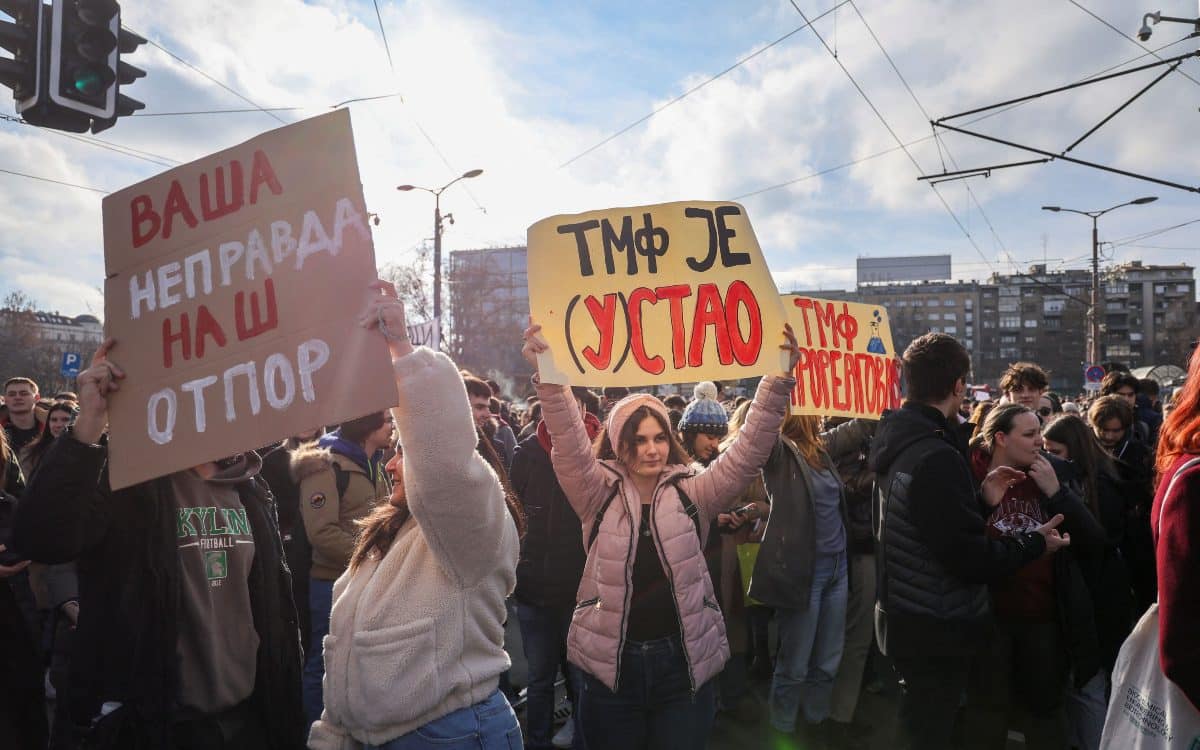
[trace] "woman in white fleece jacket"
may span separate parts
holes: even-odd
[[[414,350],[406,335],[404,310],[390,284],[378,281],[372,286],[381,291],[360,321],[365,327],[378,327],[391,349],[399,398],[395,416],[400,439],[396,456],[387,465],[394,487],[391,498],[366,519],[348,569],[335,583],[329,635],[325,639],[324,715],[312,727],[308,746],[314,750],[408,750],[418,748],[522,748],[521,733],[514,713],[498,687],[498,677],[511,664],[503,648],[506,597],[513,591],[519,551],[518,529],[508,508],[506,491],[497,474],[476,449],[477,435],[462,379],[450,358],[423,347]]]

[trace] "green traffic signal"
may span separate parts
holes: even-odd
[[[100,70],[83,68],[72,71],[72,87],[78,92],[86,96],[96,96],[102,94],[111,83],[110,76],[106,77]]]

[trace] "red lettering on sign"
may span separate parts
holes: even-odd
[[[600,346],[599,350],[589,346],[585,347],[582,353],[592,366],[602,370],[608,368],[611,361],[611,356],[613,345],[617,296],[614,292],[604,295],[603,303],[590,294],[584,301],[592,320],[600,334]]]
[[[645,350],[641,312],[642,303],[656,304],[659,298],[654,291],[644,287],[639,287],[631,293],[628,302],[628,312],[631,330],[630,346],[635,362],[643,371],[656,375],[661,374],[665,369],[665,361],[660,355],[648,356]]]
[[[659,287],[654,290],[659,300],[668,300],[670,304],[673,367],[680,370],[686,365],[685,354],[685,347],[684,324],[682,300],[692,294],[690,286],[683,284]]]
[[[243,341],[261,334],[278,327],[278,313],[273,280],[268,278],[265,282],[265,296],[266,311],[264,315],[259,303],[259,297],[256,291],[250,293],[249,304],[251,322],[247,326],[246,319],[245,291],[238,291],[235,296],[235,324],[238,340]]]
[[[153,238],[161,228],[161,218],[154,208],[153,203],[149,195],[142,194],[135,197],[131,202],[131,229],[132,243],[134,248],[140,247]],[[150,227],[143,227],[148,223]]]
[[[763,336],[761,311],[753,292],[744,281],[739,280],[732,283],[728,289],[725,303],[727,323],[734,358],[740,365],[748,366],[757,362],[762,345]],[[745,337],[740,322],[739,309],[744,310],[748,319],[748,330]]]
[[[162,239],[168,239],[171,235],[173,226],[176,215],[181,215],[185,223],[191,228],[196,228],[198,221],[188,202],[181,185],[177,180],[173,180],[169,189],[163,212],[163,222]]]
[[[254,152],[250,183],[250,204],[255,205],[258,200],[258,189],[265,184],[274,195],[279,195],[284,191],[265,153],[260,149]]]

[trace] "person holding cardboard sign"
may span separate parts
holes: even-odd
[[[69,711],[81,745],[90,748],[140,748],[194,750],[291,750],[302,746],[304,724],[300,698],[300,647],[289,572],[284,562],[273,500],[255,476],[262,462],[252,451],[115,490],[109,483],[106,433],[110,395],[119,389],[126,372],[108,357],[118,342],[111,338],[102,343],[89,368],[78,375],[79,413],[74,426],[53,442],[42,457],[14,521],[14,538],[33,561],[51,564],[77,561],[80,612],[70,673]]]
[[[789,368],[784,373],[766,376],[760,384],[740,439],[702,471],[696,471],[672,434],[666,408],[655,396],[633,394],[614,404],[594,448],[567,386],[537,382],[537,391],[553,444],[551,457],[562,488],[583,525],[587,557],[568,637],[568,659],[586,673],[578,709],[586,746],[591,750],[703,748],[714,720],[715,678],[729,657],[724,624],[702,552],[711,519],[732,508],[768,456],[785,413],[799,350],[789,325],[781,349],[789,353]],[[537,368],[537,355],[549,350],[537,324],[525,330],[523,355]]]
[[[365,518],[346,572],[335,582],[329,632],[324,641],[324,712],[311,731],[308,746],[314,750],[416,750],[422,748],[521,748],[520,726],[497,682],[510,663],[503,646],[506,597],[514,591],[519,553],[518,507],[500,478],[499,461],[474,424],[465,386],[454,363],[445,355],[424,347],[413,347],[406,332],[405,312],[391,284],[377,282],[378,295],[358,322],[383,334],[391,351],[399,400],[394,415],[401,442],[386,468],[394,480],[390,497]]]

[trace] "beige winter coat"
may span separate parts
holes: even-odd
[[[308,745],[315,750],[354,750],[362,743],[383,744],[447,714],[479,702],[496,690],[499,676],[511,664],[503,648],[505,600],[514,588],[519,549],[517,530],[507,510],[498,478],[476,451],[476,434],[463,382],[452,360],[423,347],[394,362],[399,396],[396,419],[404,452],[404,486],[411,515],[382,559],[371,559],[336,581],[329,634],[325,640],[324,714],[312,729]]]

